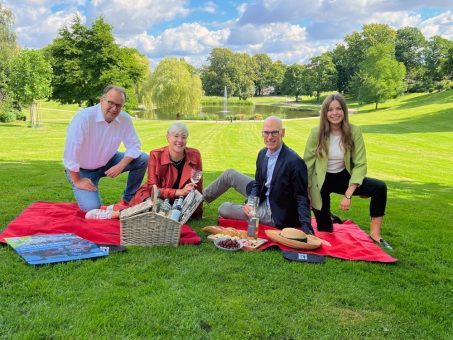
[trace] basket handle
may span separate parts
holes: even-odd
[[[153,184],[152,197],[151,196],[152,204],[152,210],[153,212],[157,212],[157,205],[158,193],[158,189],[156,184]]]

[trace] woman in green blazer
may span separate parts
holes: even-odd
[[[380,232],[387,199],[387,187],[383,181],[366,177],[367,166],[365,146],[360,128],[349,123],[347,106],[344,97],[339,94],[330,94],[324,101],[321,108],[319,127],[312,129],[305,148],[304,157],[308,170],[308,180],[310,200],[317,223],[318,231],[333,232],[333,227],[330,215],[330,196],[332,192],[343,195],[340,205],[340,210],[347,211],[351,208],[352,196],[371,196],[370,209],[370,237],[380,245],[391,249],[390,245],[381,237]]]

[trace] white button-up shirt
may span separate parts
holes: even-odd
[[[64,166],[71,171],[79,172],[80,168],[87,169],[96,169],[100,167],[105,166],[118,150],[122,142],[126,148],[125,155],[134,159],[140,156],[141,150],[141,144],[133,126],[132,119],[126,112],[122,111],[111,123],[107,123],[101,110],[100,104],[79,111],[74,117],[67,129],[67,134],[64,155]]]

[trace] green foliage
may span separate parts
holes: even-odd
[[[90,28],[83,25],[80,18],[76,15],[70,27],[64,27],[60,30],[59,35],[48,47],[48,53],[54,71],[53,86],[53,99],[57,100],[62,103],[76,103],[80,105],[86,102],[91,105],[97,102],[105,86],[112,83],[125,87],[128,95],[128,101],[126,105],[126,110],[137,106],[137,102],[134,87],[137,82],[144,81],[149,71],[149,65],[145,58],[134,49],[119,47],[115,42],[112,32],[112,28],[102,17],[95,20]]]
[[[381,103],[388,99],[393,98],[403,93],[405,89],[404,77],[405,75],[405,69],[404,64],[395,60],[392,45],[379,44],[368,49],[365,60],[361,64],[357,79],[358,98],[361,102],[368,103],[376,103],[376,110],[379,102]]]
[[[396,36],[396,30],[385,24],[365,24],[363,27],[362,32],[354,32],[344,38],[345,45],[338,45],[334,52],[333,61],[337,68],[338,76],[338,89],[341,93],[351,85],[351,79],[358,74],[360,64],[365,58],[367,51],[369,48],[378,44],[386,44],[390,45],[394,48]]]
[[[337,91],[342,93],[346,90],[353,75],[355,65],[350,62],[347,48],[343,44],[338,44],[334,50],[333,49],[332,62],[334,63],[337,73],[337,82],[336,87]]]
[[[7,95],[8,77],[9,61],[18,53],[18,47],[16,43],[16,35],[13,28],[14,24],[14,17],[13,13],[0,2],[0,101]]]
[[[262,95],[262,90],[267,87],[271,85],[272,81],[271,77],[271,73],[273,64],[272,60],[267,54],[263,53],[258,53],[252,57],[254,64],[256,77],[254,82],[255,84],[255,95],[259,96]]]
[[[153,73],[151,82],[152,84],[151,92],[153,101],[163,113],[176,117],[177,113],[182,115],[191,114],[197,111],[199,107],[202,93],[201,81],[199,77],[193,73],[193,69],[183,60],[178,60],[174,58],[164,58],[158,65]]]
[[[312,95],[314,88],[314,73],[310,69],[303,65],[298,64],[294,64],[286,68],[284,78],[282,84],[282,93],[287,95],[291,95],[296,97],[296,103],[299,99],[299,96],[303,94],[308,95]]]
[[[254,63],[250,56],[244,53],[235,53],[226,48],[214,48],[211,52],[209,57],[207,66],[202,67],[200,76],[202,80],[203,88],[205,95],[212,96],[223,96],[225,85],[227,88],[228,96],[236,96],[242,99],[246,99],[254,94],[254,82],[256,78]]]
[[[150,71],[147,75],[145,80],[140,82],[137,82],[134,87],[138,102],[144,110],[145,110],[149,111],[154,109],[154,104],[152,98],[152,76]]]
[[[233,59],[234,53],[230,50],[226,48],[213,48],[208,59],[208,65],[202,68],[200,76],[202,80],[203,88],[205,95],[210,96],[223,96],[224,92],[224,87],[227,86],[229,95],[234,92],[235,88],[233,82],[235,70],[234,69],[234,61]]]
[[[403,62],[408,72],[409,72],[422,66],[423,60],[423,51],[427,44],[427,42],[425,38],[419,29],[415,27],[404,27],[397,30],[395,45],[395,56],[397,61]]]
[[[275,61],[275,63],[274,61],[270,70],[269,79],[269,85],[273,87],[274,89],[274,94],[278,95],[282,93],[281,89],[286,69],[286,65],[284,64],[279,60]]]
[[[3,99],[5,100],[0,100],[0,121],[1,123],[5,123],[12,122],[16,120],[16,114],[13,109],[11,101],[7,98]]]
[[[428,42],[425,54],[425,62],[427,70],[430,75],[433,82],[440,81],[445,78],[451,77],[452,73],[451,64],[451,55],[449,55],[449,52],[453,51],[453,42],[440,36],[433,36]]]
[[[22,50],[16,58],[12,59],[10,66],[10,80],[9,89],[14,99],[16,100],[21,104],[28,106],[35,100],[48,98],[51,94],[52,88],[51,89],[52,67],[45,59],[42,52],[37,50]]]
[[[19,110],[15,110],[16,118],[16,120],[21,121],[26,121],[27,118],[25,113],[23,112],[25,111]]]
[[[254,93],[254,82],[256,78],[256,75],[252,58],[248,54],[244,53],[237,53],[234,55],[235,67],[236,72],[235,72],[233,80],[235,85],[236,85],[232,94],[233,95],[239,97],[239,99],[245,100],[249,97],[252,97]]]
[[[212,96],[203,96],[201,99],[201,105],[223,105],[224,101],[224,97]],[[241,106],[250,106],[254,104],[250,99],[242,100],[241,100],[237,98],[230,97],[229,99],[228,97],[228,105]]]
[[[311,58],[310,63],[310,69],[313,75],[313,89],[316,93],[317,100],[319,103],[321,91],[334,91],[337,80],[337,71],[334,64],[332,60],[332,52],[326,52],[319,56]]]

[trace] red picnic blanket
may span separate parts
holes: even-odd
[[[334,231],[331,233],[317,231],[315,218],[312,222],[316,236],[320,238],[324,241],[320,248],[313,250],[295,249],[270,241],[264,231],[270,229],[275,230],[275,228],[260,224],[258,231],[258,237],[263,238],[269,241],[259,248],[264,249],[274,246],[276,246],[283,250],[289,250],[304,253],[309,253],[334,257],[342,259],[353,260],[371,261],[388,263],[397,262],[397,259],[389,255],[373,242],[367,234],[351,221],[346,221],[341,224],[334,224]],[[247,222],[239,220],[225,219],[219,216],[218,226],[231,227],[243,230],[247,230]]]
[[[120,224],[118,219],[104,220],[85,220],[84,214],[75,203],[35,202],[25,209],[18,217],[8,224],[4,231],[0,235],[0,242],[5,243],[4,237],[15,237],[39,234],[73,233],[83,238],[98,244],[103,244],[120,245]],[[180,240],[179,244],[197,244],[201,243],[201,239],[196,232],[187,225],[182,225]]]

